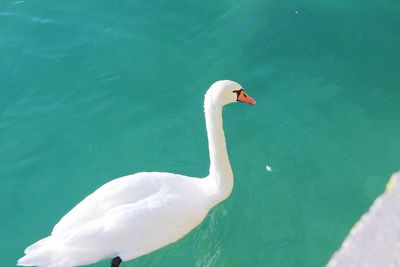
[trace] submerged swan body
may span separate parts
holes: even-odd
[[[118,266],[123,261],[130,260],[149,253],[176,241],[184,236],[203,221],[211,208],[228,197],[233,189],[233,176],[227,152],[222,122],[222,107],[227,104],[235,102],[244,102],[255,105],[254,99],[247,95],[240,85],[235,82],[226,80],[216,82],[210,87],[205,96],[204,106],[210,157],[210,171],[208,176],[203,179],[170,173],[152,172],[143,172],[115,179],[107,183],[88,196],[63,217],[55,226],[50,236],[40,240],[27,248],[25,252],[25,256],[18,260],[18,266],[68,267],[91,264],[106,258],[113,258],[112,266]]]

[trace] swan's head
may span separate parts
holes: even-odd
[[[206,101],[208,101],[214,105],[217,104],[221,105],[221,106],[237,102],[243,102],[249,104],[256,104],[256,101],[252,97],[247,94],[241,85],[233,81],[227,80],[220,80],[211,85],[206,94]]]

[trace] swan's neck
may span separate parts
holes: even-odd
[[[213,192],[218,195],[219,200],[221,201],[229,196],[233,188],[233,175],[226,147],[226,144],[223,127],[222,112],[222,105],[214,103],[206,96],[204,105],[207,134],[209,147],[210,165],[209,175],[208,178]]]

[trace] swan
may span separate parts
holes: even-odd
[[[209,175],[203,179],[176,174],[161,172],[142,172],[114,179],[100,187],[69,211],[54,227],[50,235],[42,239],[25,249],[25,255],[16,262],[21,266],[66,267],[86,265],[110,258],[112,267],[117,267],[124,261],[131,260],[159,249],[180,239],[201,223],[213,207],[225,199],[231,194],[233,187],[233,175],[228,156],[223,129],[222,110],[224,105],[236,102],[255,104],[255,100],[245,92],[240,84],[229,80],[222,80],[212,84],[205,94],[204,107],[210,162]]]

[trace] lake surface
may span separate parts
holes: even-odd
[[[49,234],[53,226],[62,216],[85,196],[110,179],[141,171],[166,171],[201,177],[207,176],[209,163],[202,105],[205,91],[216,80],[231,79],[239,82],[257,101],[257,106],[233,105],[224,108],[224,124],[230,158],[235,177],[235,187],[231,197],[213,210],[202,224],[183,239],[172,245],[121,266],[220,266],[313,267],[324,266],[354,223],[382,191],[391,173],[400,169],[400,15],[400,2],[395,0],[377,1],[233,1],[202,1],[196,4],[182,1],[53,1],[4,0],[0,4],[0,248],[1,266],[14,266],[26,246]],[[109,266],[108,260],[92,266]]]

